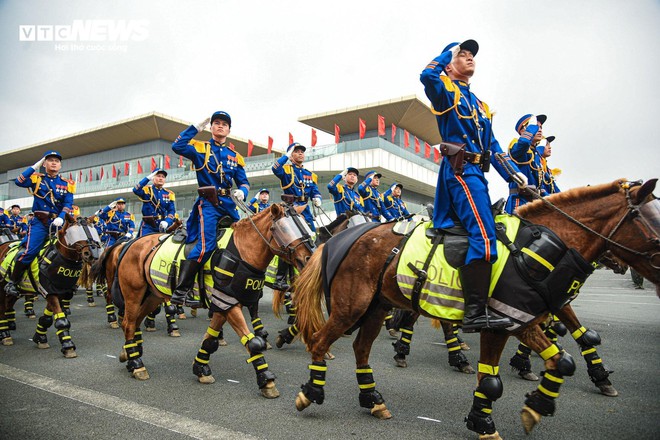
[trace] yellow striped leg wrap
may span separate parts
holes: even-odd
[[[294,324],[288,328],[289,333],[293,336],[295,337],[299,332],[299,331],[296,325]]]
[[[8,330],[8,320],[0,320],[0,331],[7,330]],[[37,330],[38,332],[38,327]]]
[[[546,371],[543,376],[542,380],[537,389],[541,393],[550,398],[555,399],[559,396],[559,389],[564,380],[561,376],[557,371]]]
[[[135,341],[138,345],[139,347],[143,342],[142,335],[142,331],[138,329],[134,334],[134,339]]]
[[[571,333],[572,337],[576,340],[582,336],[587,330],[583,325],[582,327]]]
[[[55,313],[54,318],[55,320],[60,319],[62,319],[66,317],[66,314],[63,312],[61,312],[56,314]]]
[[[540,356],[544,361],[549,359],[559,353],[559,349],[556,345],[552,344],[551,346],[539,353]]]
[[[494,366],[481,363],[478,363],[478,372],[481,373],[487,374],[493,376],[497,376],[499,373],[499,366]]]
[[[323,365],[309,364],[308,367],[310,371],[310,380],[313,385],[324,386],[326,382],[325,379],[325,375],[327,371],[327,366]]]
[[[124,348],[129,358],[135,358],[140,356],[140,355],[137,342],[131,342],[124,344]]]
[[[460,344],[458,343],[458,339],[457,337],[453,337],[453,338],[446,340],[447,348],[448,351],[451,352],[461,350]]]
[[[203,349],[199,349],[197,356],[195,357],[195,361],[201,364],[208,364],[210,360],[210,357],[209,352]]]
[[[15,310],[10,310],[5,312],[5,316],[9,322],[14,322],[16,321],[15,317],[16,313]]]
[[[113,314],[115,313],[115,309],[114,305],[110,304],[111,305],[106,305],[106,314],[109,315]]]
[[[255,318],[252,322],[253,329],[255,332],[263,328],[264,328],[264,326],[261,320],[261,318]]]
[[[485,394],[475,390],[474,393],[473,404],[473,408],[485,414],[492,414],[492,402],[487,398]]]
[[[206,331],[206,333],[210,336],[214,338],[218,338],[220,334],[220,332],[216,330],[215,330],[209,326]]]
[[[46,308],[45,310],[44,308],[44,312],[43,312],[45,316],[53,316],[53,312]]]
[[[242,337],[241,338],[241,343],[242,345],[246,345],[248,341],[249,341],[255,337],[253,333],[250,333]]]
[[[373,369],[369,367],[363,368],[357,368],[356,373],[359,389],[362,391],[375,389],[376,384],[373,378]]]

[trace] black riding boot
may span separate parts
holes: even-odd
[[[10,297],[18,297],[19,295],[18,286],[23,276],[25,271],[29,268],[30,264],[25,264],[16,260],[9,281],[5,286],[5,290],[6,294]]]
[[[278,263],[278,267],[275,280],[275,283],[273,283],[273,290],[286,291],[290,288],[289,284],[287,283],[289,272],[290,265],[285,261],[281,258],[279,258]]]
[[[492,266],[489,262],[482,260],[477,260],[459,268],[459,274],[463,290],[465,302],[465,311],[462,328],[465,333],[477,332],[484,328],[489,329],[506,328],[513,325],[509,318],[500,316],[493,311],[487,311],[486,307],[488,296]]]
[[[196,275],[201,267],[201,264],[194,260],[182,260],[180,266],[178,284],[172,294],[171,303],[181,305],[185,304],[191,307],[200,307],[200,301],[196,300],[193,295],[193,288]]]

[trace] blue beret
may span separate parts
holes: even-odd
[[[48,150],[44,155],[45,158],[47,158],[51,156],[57,157],[58,159],[62,160],[62,157],[60,153],[54,150]]]
[[[211,124],[215,121],[213,120],[220,119],[226,121],[229,125],[231,128],[231,119],[230,115],[226,112],[222,111],[217,111],[212,115],[211,120]]]

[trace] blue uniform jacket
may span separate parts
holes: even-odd
[[[253,212],[258,213],[266,209],[272,205],[269,203],[262,203],[258,201],[256,197],[253,197],[248,204],[248,208]]]
[[[4,214],[0,214],[0,227],[11,227],[12,225],[7,215],[3,213]]]
[[[159,188],[153,185],[148,184],[149,180],[145,177],[133,188],[133,192],[143,203],[141,212],[143,216],[154,216],[157,223],[164,220],[171,226],[174,221],[176,211],[175,206],[175,194],[171,191],[163,187]]]
[[[393,220],[402,220],[410,215],[405,203],[400,197],[394,197],[390,188],[383,194],[383,204],[386,212],[385,217],[388,221]]]
[[[377,188],[371,187],[372,177],[370,176],[358,186],[358,193],[362,198],[365,212],[371,216],[374,221],[380,221],[381,214],[384,216],[385,208],[381,196]]]
[[[135,225],[134,220],[134,216],[130,213],[126,211],[121,212],[114,210],[107,205],[103,210],[99,217],[105,224],[104,232],[117,232],[125,234],[129,232],[134,234]]]
[[[360,196],[354,189],[340,183],[344,177],[340,174],[338,174],[328,183],[327,187],[334,200],[334,205],[337,216],[338,216],[347,211],[353,210],[365,214],[364,206]]]
[[[40,211],[49,213],[64,219],[65,215],[71,212],[75,190],[75,182],[63,178],[59,175],[52,177],[40,173],[36,173],[32,167],[29,167],[15,179],[15,184],[20,187],[27,188],[30,194],[34,196],[32,211]]]
[[[23,235],[27,230],[28,229],[27,224],[23,216],[17,215],[15,216],[13,215],[9,217],[9,220],[12,228],[16,228],[17,232],[16,233]]]
[[[512,140],[509,146],[509,154],[511,158],[516,164],[521,173],[527,177],[529,185],[537,189],[542,196],[547,195],[541,185],[542,177],[542,173],[541,156],[535,147],[524,137]],[[510,194],[508,198],[505,210],[509,213],[513,213],[516,208],[525,204],[527,200],[517,194]],[[510,182],[509,187],[510,191],[517,192],[518,186],[514,182]]]
[[[279,180],[284,194],[292,195],[296,197],[293,205],[300,206],[306,205],[313,198],[322,198],[317,185],[318,181],[317,175],[301,166],[285,163],[290,159],[286,156],[282,156],[276,160],[272,167],[272,172]],[[308,205],[302,213],[312,231],[316,231],[314,223],[314,218]]]

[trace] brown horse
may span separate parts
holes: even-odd
[[[27,271],[20,286],[31,285],[34,290],[46,298],[47,304],[43,315],[39,319],[33,341],[41,349],[49,348],[47,337],[47,330],[54,323],[62,347],[61,351],[66,358],[77,358],[76,349],[69,333],[70,323],[60,305],[60,298],[71,298],[76,286],[83,264],[92,264],[99,256],[100,240],[96,231],[85,218],[77,218],[67,215],[63,227],[46,242],[44,251],[38,256],[39,277],[32,282]],[[14,345],[6,324],[5,312],[11,310],[18,298],[6,296],[4,289],[6,282],[3,277],[0,281],[0,339],[3,345]],[[14,242],[0,245],[0,261],[18,244]]]
[[[109,286],[118,285],[124,305],[122,325],[125,337],[125,345],[120,360],[127,361],[127,368],[136,379],[145,380],[150,377],[142,361],[142,342],[139,327],[145,316],[154,310],[168,295],[159,290],[150,274],[150,266],[162,235],[151,234],[122,245],[109,248],[93,269],[97,282],[107,281]],[[304,207],[296,208],[282,204],[274,204],[266,210],[233,224],[232,240],[240,260],[263,274],[274,255],[284,258],[299,269],[303,267],[314,248],[300,213]],[[252,364],[257,374],[257,381],[263,395],[268,398],[278,397],[279,393],[275,387],[274,374],[269,371],[262,352],[265,348],[264,340],[250,332],[243,316],[241,302],[222,309],[214,300],[211,306],[213,316],[193,365],[193,371],[201,383],[214,383],[209,364],[210,355],[218,349],[218,332],[226,320],[236,332],[250,355],[248,362]],[[222,292],[207,292],[209,300]],[[227,273],[223,267],[215,267],[216,272]],[[119,261],[119,254],[126,248],[124,253]],[[224,296],[225,300],[231,302],[231,298]]]
[[[329,317],[326,323],[322,313],[323,281],[322,253],[324,245],[314,254],[297,280],[294,299],[298,307],[297,319],[301,335],[311,353],[310,378],[296,398],[296,408],[301,411],[313,402],[322,403],[324,399],[323,388],[327,367],[322,357],[329,346],[350,328],[359,324],[360,329],[353,344],[356,361],[360,406],[372,409],[370,413],[379,418],[392,417],[375,387],[372,369],[368,364],[371,347],[380,330],[385,314],[390,307],[412,309],[411,302],[402,293],[396,281],[397,252],[402,238],[393,233],[390,225],[382,225],[363,234],[351,247],[351,260],[361,260],[359,271],[349,260],[339,264],[330,287]],[[520,209],[520,215],[533,223],[545,225],[555,231],[568,246],[575,249],[586,261],[596,261],[608,249],[618,258],[635,269],[655,285],[660,296],[660,202],[652,194],[657,178],[642,185],[623,181],[571,190],[526,205]],[[524,429],[529,433],[540,421],[542,415],[553,415],[562,377],[573,375],[575,364],[568,354],[558,350],[543,333],[538,324],[547,318],[550,305],[542,303],[546,310],[530,316],[530,322],[511,331],[481,331],[478,386],[474,394],[473,407],[466,420],[468,429],[479,433],[482,438],[499,439],[492,417],[492,403],[500,397],[503,390],[498,367],[502,351],[509,336],[513,335],[542,356],[545,362],[545,374],[537,390],[529,394],[522,412]],[[390,254],[395,254],[392,264],[385,264]],[[497,299],[497,290],[491,299],[491,306]],[[573,293],[580,285],[571,286]]]

